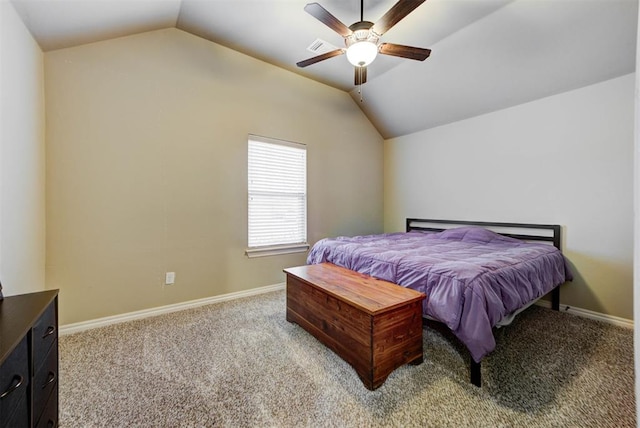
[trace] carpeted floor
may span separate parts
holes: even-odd
[[[466,353],[438,331],[424,330],[425,362],[418,366],[403,366],[392,373],[382,387],[373,392],[365,389],[352,368],[301,328],[285,321],[285,293],[280,291],[60,337],[60,427],[372,427],[385,426],[408,427],[636,427],[632,331],[534,306],[519,316],[511,326],[496,331],[498,347],[483,363],[483,386],[480,390],[468,383]]]

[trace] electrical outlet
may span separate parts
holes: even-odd
[[[167,272],[165,275],[165,284],[168,285],[174,284],[175,280],[175,272]]]

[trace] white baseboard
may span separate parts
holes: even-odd
[[[59,331],[59,335],[71,334],[91,329],[105,326],[174,312],[178,311],[222,302],[257,295],[283,289],[285,289],[285,282],[273,285],[255,288],[253,289],[200,299],[154,308],[137,311],[128,313],[60,326]],[[634,328],[634,321],[627,319],[584,309],[561,304],[560,310],[571,314],[604,322],[614,325],[632,329]],[[540,300],[534,304],[551,309],[551,301]]]
[[[634,321],[632,320],[605,314],[585,309],[574,307],[560,303],[560,311],[587,318],[605,322],[614,325],[626,328],[633,329],[634,327]],[[537,300],[536,305],[548,308],[551,308],[551,302],[544,300]]]
[[[261,294],[283,289],[285,288],[285,282],[273,285],[255,288],[253,289],[200,299],[174,304],[107,317],[59,326],[59,335],[65,335],[105,326],[174,312],[197,307]]]

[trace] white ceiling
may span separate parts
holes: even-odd
[[[161,28],[176,27],[289,70],[349,92],[385,138],[395,137],[519,104],[633,72],[635,67],[638,9],[638,0],[428,0],[384,35],[382,41],[433,49],[431,57],[423,62],[380,55],[368,68],[368,82],[362,86],[362,98],[353,84],[353,68],[343,55],[300,69],[294,63],[316,55],[305,49],[317,38],[339,47],[343,46],[343,38],[304,11],[307,0],[11,0],[17,11],[43,50],[48,51]],[[356,0],[317,0],[321,5],[348,26],[360,19],[360,2]],[[395,4],[396,0],[364,0],[364,19],[374,22]]]

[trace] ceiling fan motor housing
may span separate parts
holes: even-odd
[[[377,46],[380,39],[380,35],[376,34],[372,29],[374,23],[367,21],[360,21],[351,25],[349,28],[352,32],[349,36],[345,37],[345,43],[347,47],[348,47],[355,43],[365,41],[371,42]]]

